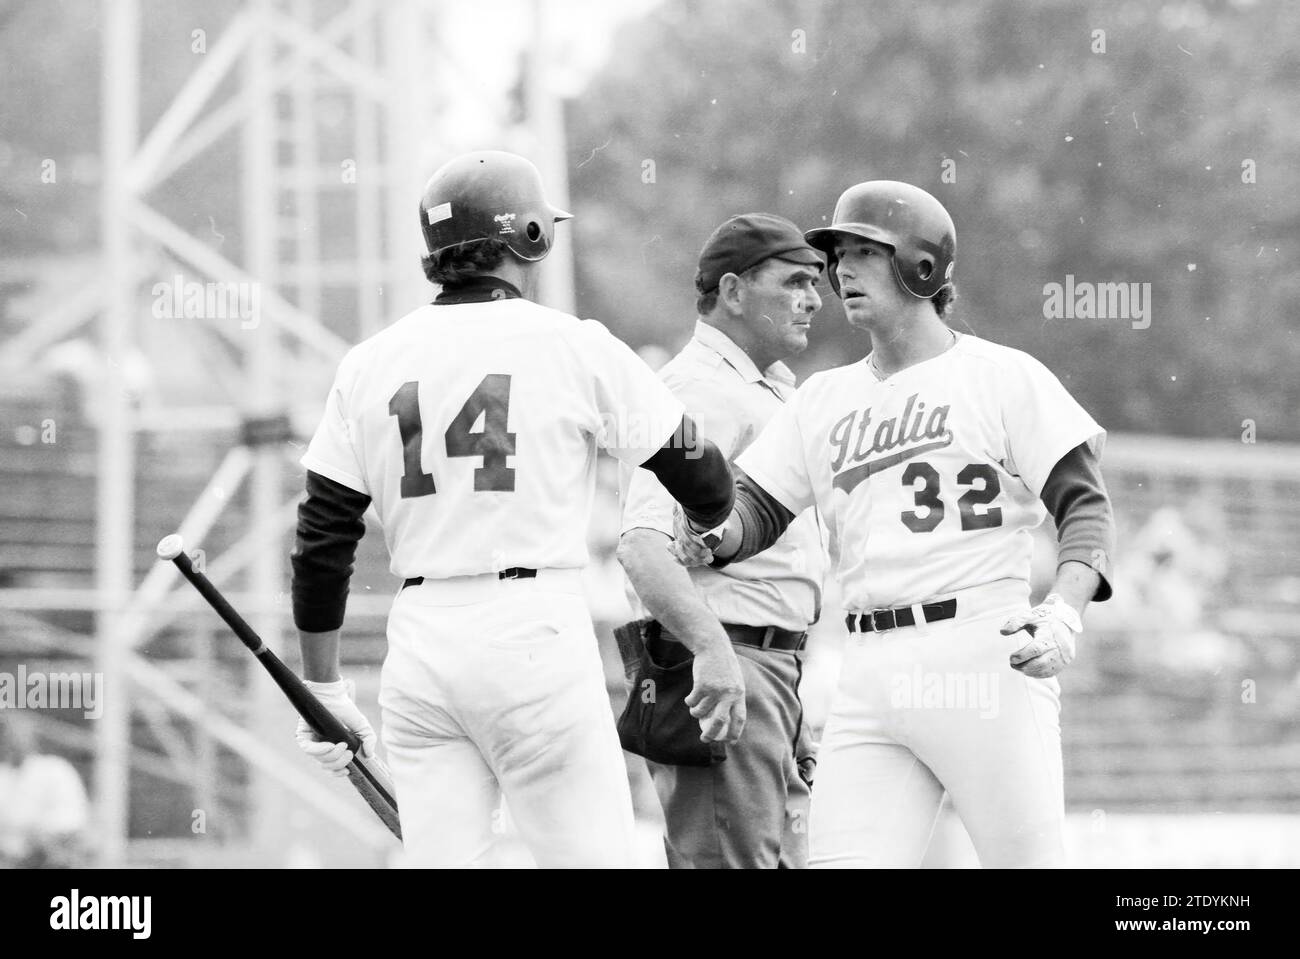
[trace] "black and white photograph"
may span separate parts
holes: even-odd
[[[1271,0],[0,0],[0,870],[63,870],[73,878],[37,925],[149,936],[147,912],[97,899],[101,870],[530,869],[1195,870],[1197,883],[1117,883],[1096,909],[1097,924],[1231,936],[1250,929],[1249,892],[1209,872],[1300,867],[1300,375],[1300,5]]]

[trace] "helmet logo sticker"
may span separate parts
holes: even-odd
[[[451,218],[452,216],[451,205],[449,202],[445,202],[429,208],[426,213],[427,221],[430,226]]]
[[[504,213],[493,216],[493,220],[500,225],[499,235],[514,234],[513,222],[516,217],[515,213]]]

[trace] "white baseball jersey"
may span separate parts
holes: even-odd
[[[810,376],[735,464],[796,516],[810,505],[818,506],[827,522],[846,609],[856,611],[926,602],[970,586],[1030,578],[1031,532],[1047,516],[1039,495],[1052,468],[1068,450],[1089,441],[1098,453],[1105,433],[1044,366],[1026,353],[963,334],[948,351],[878,381],[866,360]]]
[[[301,462],[306,468],[370,497],[381,521],[395,576],[437,579],[516,568],[580,568],[587,564],[586,534],[594,487],[598,447],[636,467],[660,448],[681,422],[684,407],[633,352],[596,321],[583,321],[521,298],[422,307],[350,350],[341,363],[320,424]]]
[[[687,347],[659,371],[659,376],[684,403],[701,433],[717,445],[730,462],[745,448],[794,392],[794,374],[780,361],[760,372],[751,358],[722,331],[700,320]],[[702,566],[687,570],[703,602],[722,622],[802,631],[819,618],[825,565],[822,531],[813,509],[795,518],[781,538],[763,553],[720,570]],[[675,502],[655,476],[647,471],[623,469],[625,494],[622,532],[645,527],[672,537]],[[640,616],[650,616],[629,584],[629,602]]]

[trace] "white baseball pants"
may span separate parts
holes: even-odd
[[[848,635],[841,674],[822,740],[810,812],[810,867],[915,867],[921,863],[946,789],[985,867],[1044,867],[1062,865],[1064,812],[1058,681],[1033,679],[1011,669],[1007,657],[1030,640],[1024,632],[1004,637],[998,632],[1005,619],[1027,607],[1027,586],[1008,582],[959,592],[956,619],[875,633]]]
[[[499,809],[503,793],[513,820],[539,867],[617,867],[634,865],[634,826],[630,790],[591,620],[581,595],[578,570],[540,570],[536,579],[498,580],[495,574],[429,582],[400,591],[388,619],[389,650],[381,677],[382,737],[393,773],[409,866],[490,866],[503,831]]]

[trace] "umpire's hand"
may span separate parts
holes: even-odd
[[[694,653],[693,668],[694,686],[685,700],[691,714],[700,722],[702,742],[737,743],[746,721],[745,688],[739,662],[729,642],[715,644]]]

